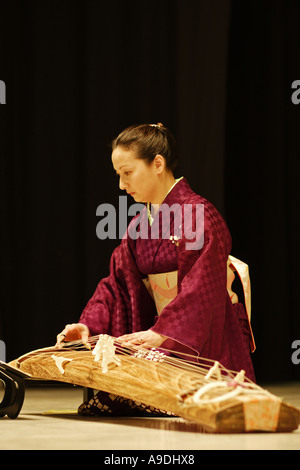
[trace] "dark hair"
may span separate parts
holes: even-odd
[[[112,142],[112,150],[119,146],[128,149],[136,150],[138,158],[146,160],[150,164],[158,154],[164,157],[166,162],[166,167],[173,172],[176,167],[178,159],[175,139],[170,131],[160,123],[156,124],[150,124],[134,125],[129,127],[120,133]]]

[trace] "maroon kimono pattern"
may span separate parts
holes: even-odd
[[[191,242],[189,236],[195,229],[195,218],[182,218],[181,237],[176,244],[171,238],[164,238],[158,222],[159,237],[151,238],[133,238],[129,234],[138,232],[138,224],[147,224],[150,231],[146,207],[129,225],[126,236],[112,254],[110,265],[110,275],[99,282],[94,294],[85,307],[79,321],[89,327],[91,335],[108,334],[117,337],[124,334],[149,329],[168,337],[161,347],[218,361],[228,369],[237,371],[244,369],[248,378],[255,380],[250,349],[250,335],[244,306],[240,303],[232,305],[227,289],[227,260],[231,250],[231,236],[224,220],[215,207],[208,201],[192,191],[185,178],[178,182],[165,199],[163,203],[171,206],[175,203],[184,215],[183,209],[187,204],[195,213],[197,205],[204,205],[204,223],[196,230],[204,235],[198,249],[189,249],[187,243]],[[155,305],[142,280],[148,274],[173,271],[178,269],[178,294],[163,310],[158,317]],[[170,235],[176,235],[177,227],[171,219]]]

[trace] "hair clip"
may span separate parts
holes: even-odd
[[[157,123],[159,124],[150,124],[151,128],[152,127],[160,128],[163,127],[163,124],[161,123]]]

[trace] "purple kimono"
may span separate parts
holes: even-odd
[[[147,207],[132,220],[121,243],[114,251],[111,258],[109,276],[100,281],[93,296],[87,304],[79,321],[89,327],[91,335],[108,334],[116,337],[129,333],[150,329],[169,338],[160,347],[218,361],[228,369],[238,371],[243,369],[251,380],[255,381],[250,348],[250,333],[245,308],[241,303],[232,304],[227,289],[227,260],[231,250],[231,236],[224,220],[212,204],[192,191],[184,177],[173,187],[162,204],[170,207],[174,205],[181,214],[182,225],[178,226],[174,213],[168,228],[169,232],[165,237],[163,232],[165,228],[157,215],[151,227],[148,220]],[[178,270],[177,294],[158,316],[156,306],[143,281],[149,274],[168,272]],[[146,231],[153,236],[131,236]],[[192,209],[192,216],[187,216],[184,208]],[[202,218],[197,216],[197,208],[202,208]],[[189,234],[196,234],[193,240]]]

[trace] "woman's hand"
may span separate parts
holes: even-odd
[[[122,342],[123,346],[140,347],[151,347],[158,348],[167,338],[167,337],[159,334],[151,330],[142,331],[128,334],[118,337],[118,341]]]
[[[56,347],[58,348],[63,346],[63,343],[71,341],[82,340],[83,343],[87,343],[90,335],[89,329],[86,325],[79,323],[75,323],[71,324],[67,324],[65,327],[62,331],[62,332],[57,335],[57,342],[55,346]]]

